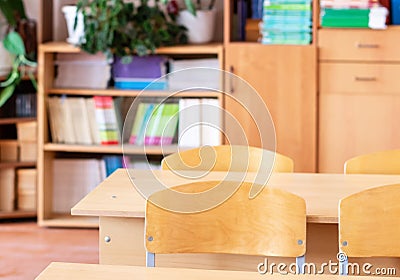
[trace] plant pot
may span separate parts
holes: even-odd
[[[195,16],[186,10],[180,11],[177,19],[178,23],[186,27],[188,30],[187,34],[189,43],[206,43],[212,41],[214,34],[215,29],[216,9],[210,10],[201,10],[197,11]]]
[[[79,11],[78,18],[76,28],[74,29],[75,18],[77,13],[77,7],[75,6],[63,6],[62,9],[66,21],[68,33],[69,37],[67,38],[67,42],[76,45],[78,45],[82,43],[84,39],[84,29],[83,14]]]
[[[116,88],[127,89],[133,89],[140,90],[144,89],[163,90],[167,88],[167,82],[165,77],[163,77],[166,73],[166,69],[165,64],[167,60],[165,57],[156,55],[149,55],[144,57],[134,56],[130,63],[124,63],[120,57],[115,57],[113,65],[113,76]]]

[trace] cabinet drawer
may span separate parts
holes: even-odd
[[[372,30],[368,29],[364,30],[348,29],[319,29],[318,34],[319,60],[342,60],[365,61],[400,61],[400,53],[399,49],[400,39],[400,28],[390,28],[387,30]]]
[[[326,62],[322,63],[319,63],[319,71],[320,77],[319,90],[321,94],[328,93],[373,93],[400,94],[400,64],[386,64],[352,63],[331,63]]]

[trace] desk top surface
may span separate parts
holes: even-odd
[[[329,275],[325,274],[317,275],[297,275],[293,274],[283,275],[277,273],[264,275],[257,272],[239,271],[215,270],[188,269],[180,268],[163,268],[159,267],[151,268],[132,266],[106,265],[68,263],[51,263],[35,280],[50,280],[91,279],[104,280],[113,279],[120,280],[125,279],[146,280],[171,279],[178,280],[182,279],[207,280],[211,279],[248,280],[255,279],[259,280],[263,279],[292,280],[302,280],[309,279],[313,280],[324,279],[328,280],[345,279],[347,276]],[[350,276],[354,280],[362,280],[371,279],[370,276]],[[386,280],[395,278],[383,277],[375,277],[372,279],[379,279]]]
[[[338,204],[340,199],[362,190],[379,186],[400,183],[400,175],[356,175],[309,173],[273,173],[269,179],[267,186],[283,189],[303,197],[306,201],[307,213],[307,221],[317,223],[338,223]],[[140,190],[145,190],[149,193],[168,187],[193,182],[193,181],[168,171],[129,170],[119,169],[112,174],[90,193],[74,206],[70,212],[74,215],[129,217],[144,218],[145,204],[145,198],[140,194],[135,186],[139,186]],[[255,173],[247,173],[231,172],[228,179],[255,182],[260,180]],[[194,181],[217,181],[226,180],[227,172],[211,172],[204,176],[200,176]],[[196,172],[189,175],[200,175]]]

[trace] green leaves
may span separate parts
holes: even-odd
[[[16,85],[17,84],[12,84],[7,87],[3,88],[0,93],[0,107],[2,107],[7,100],[11,97],[15,89]]]
[[[17,56],[20,55],[25,55],[26,53],[24,43],[21,37],[17,32],[13,31],[6,35],[3,41],[4,48],[9,52]]]
[[[191,13],[196,16],[196,9],[194,4],[192,0],[184,0],[187,10]]]
[[[148,0],[135,1],[134,3],[140,3],[135,7],[133,3],[126,3],[122,0],[100,0],[94,1],[82,0],[78,0],[77,7],[84,14],[85,43],[80,46],[86,52],[94,54],[98,52],[110,52],[120,57],[129,56],[135,54],[142,56],[147,55],[154,52],[157,47],[187,42],[186,29],[176,23],[175,19],[166,16],[163,8],[158,6],[160,1],[156,0],[154,6],[148,6]]]

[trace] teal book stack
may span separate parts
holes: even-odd
[[[311,43],[312,39],[312,9],[311,0],[264,0],[263,15],[262,21],[260,29],[262,34],[262,44],[283,44],[306,45]]]

